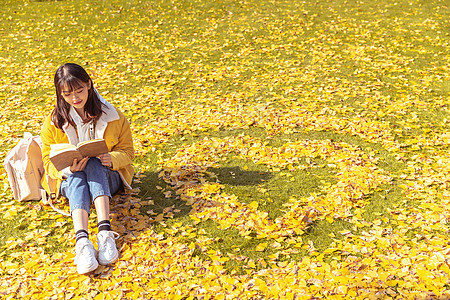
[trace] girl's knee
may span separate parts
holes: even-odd
[[[98,168],[102,168],[103,167],[100,160],[98,158],[94,157],[93,157],[89,159],[85,167],[85,171],[88,171],[93,169],[98,170]]]
[[[68,182],[75,181],[86,181],[86,175],[82,172],[75,172],[71,174],[67,179]]]
[[[83,172],[76,172],[72,174],[69,177],[61,183],[61,185],[60,189],[66,193],[70,193],[69,191],[73,189],[78,189],[79,187],[86,186],[87,184],[87,178],[85,173]]]

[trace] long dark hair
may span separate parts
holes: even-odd
[[[69,93],[83,86],[82,84],[90,84],[90,88],[88,92],[88,98],[84,108],[87,118],[88,118],[86,122],[95,121],[99,119],[103,112],[102,106],[104,105],[100,100],[95,91],[92,80],[85,70],[79,65],[72,63],[66,63],[57,69],[54,78],[54,83],[56,91],[57,102],[52,114],[52,120],[56,127],[62,130],[64,124],[67,123],[75,127],[76,126],[69,113],[71,105],[65,101],[62,95],[62,88],[67,86]]]

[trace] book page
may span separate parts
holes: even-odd
[[[54,144],[50,145],[50,154],[58,152],[69,149],[75,149],[77,148],[73,145],[66,143],[63,143],[59,144]]]
[[[107,146],[105,140],[101,139],[95,139],[93,140],[86,141],[78,144],[78,149],[81,154],[85,157],[86,156],[91,157],[95,157],[98,155],[106,153],[109,151]]]
[[[77,159],[79,162],[83,157],[75,147],[66,147],[65,149],[61,149],[61,150],[57,152],[52,152],[51,150],[49,158],[57,170],[60,171],[65,168],[71,166],[73,163],[74,159]]]
[[[97,143],[103,143],[100,141],[104,141],[104,139],[98,138],[99,139],[95,139],[79,142],[77,145],[77,147],[80,148],[84,145],[86,144]]]

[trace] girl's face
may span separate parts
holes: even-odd
[[[76,88],[75,87],[72,91],[69,86],[65,85],[61,88],[62,92],[61,94],[65,101],[75,108],[78,113],[82,116],[83,116],[84,112],[84,107],[86,103],[88,98],[89,90],[91,88],[91,84],[90,82],[86,83],[82,82],[81,85]]]

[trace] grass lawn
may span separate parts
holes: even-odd
[[[125,113],[131,123],[136,151],[134,189],[111,200],[112,228],[119,233],[120,261],[85,276],[78,275],[73,264],[73,227],[70,220],[37,201],[20,203],[12,198],[4,168],[0,168],[0,298],[61,299],[291,299],[341,298],[380,299],[396,298],[441,299],[450,297],[448,236],[450,165],[448,125],[450,121],[449,38],[449,3],[444,0],[415,0],[219,1],[143,0],[79,1],[0,1],[0,15],[0,158],[4,158],[26,130],[39,135],[40,126],[54,104],[53,74],[65,62],[76,62],[88,70],[99,93]],[[91,240],[96,240],[95,210],[90,217]],[[67,210],[68,202],[61,199],[57,206]]]

